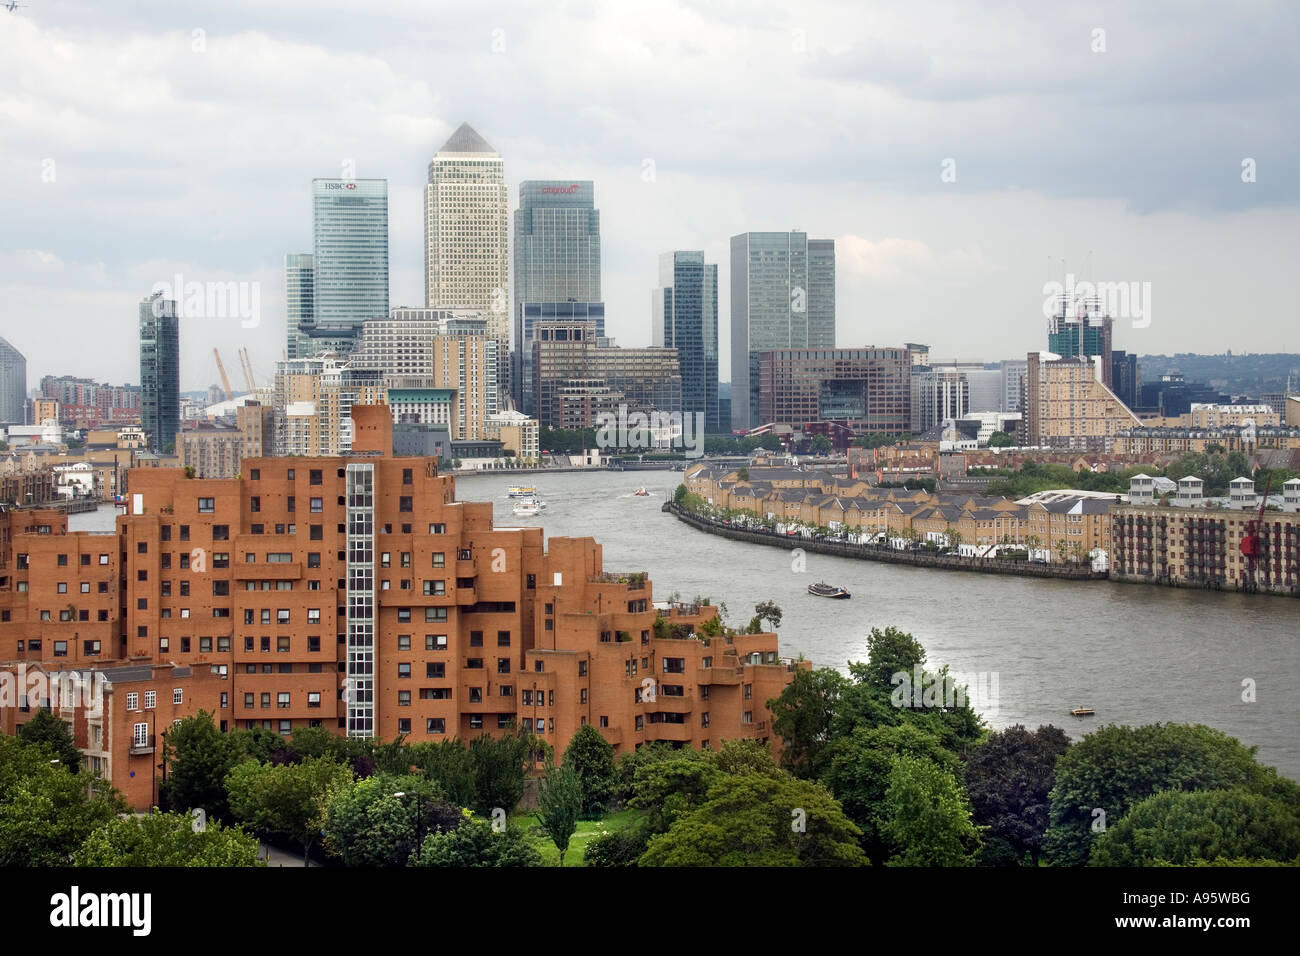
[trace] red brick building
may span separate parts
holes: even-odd
[[[737,738],[771,741],[767,703],[791,679],[793,665],[779,660],[775,633],[698,640],[688,633],[717,613],[712,607],[669,612],[686,637],[656,637],[652,586],[643,573],[605,571],[600,545],[591,538],[544,538],[542,528],[495,528],[491,502],[457,502],[454,477],[437,473],[435,460],[391,456],[391,415],[385,406],[354,407],[354,452],[346,458],[246,458],[239,479],[194,479],[177,469],[135,469],[130,476],[131,498],[114,534],[68,533],[60,512],[11,512],[0,530],[0,661],[63,669],[122,664],[114,688],[171,664],[175,677],[203,685],[153,720],[148,731],[201,708],[213,710],[222,728],[263,727],[287,734],[301,726],[324,726],[349,735],[423,739],[468,738],[522,724],[562,751],[578,726],[594,723],[621,753],[657,739],[699,747]],[[129,767],[138,719],[122,716],[102,757]],[[174,687],[150,687],[169,701]],[[138,711],[115,701],[118,716]]]

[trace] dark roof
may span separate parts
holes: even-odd
[[[491,147],[467,122],[462,124],[444,144],[438,152],[487,154],[496,155],[497,151]]]

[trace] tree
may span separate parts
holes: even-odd
[[[1244,857],[1289,861],[1300,859],[1300,813],[1282,802],[1243,788],[1192,792],[1162,791],[1134,805],[1115,826],[1108,828],[1094,843],[1089,862],[1101,866],[1149,866],[1163,864],[1186,866],[1200,861]]]
[[[539,787],[536,817],[541,829],[552,841],[559,852],[561,867],[582,810],[584,797],[581,779],[572,767],[562,766],[548,770]]]
[[[18,736],[24,745],[38,747],[60,762],[63,768],[76,775],[80,766],[81,754],[76,746],[72,731],[68,723],[44,709],[39,709],[33,717],[18,730]]]
[[[725,740],[718,749],[704,754],[705,759],[716,767],[722,774],[731,775],[746,773],[756,773],[766,775],[780,775],[782,772],[777,766],[768,747],[754,740]]]
[[[739,481],[744,482],[750,481],[750,475],[748,467],[742,466],[738,471],[737,476]]]
[[[835,669],[824,668],[815,670],[796,669],[791,680],[777,697],[767,701],[773,733],[786,741],[781,755],[782,765],[799,777],[810,778],[819,774],[821,752],[831,740],[831,726],[836,708],[847,681]]]
[[[720,775],[715,765],[702,757],[699,752],[692,749],[678,751],[669,759],[647,761],[636,767],[632,784],[632,797],[629,801],[630,806],[647,811],[647,823],[654,833],[667,832],[679,818],[691,812],[703,803],[710,788]]]
[[[1049,795],[1055,779],[1055,768],[1058,758],[1069,749],[1070,740],[1062,730],[1054,726],[1041,726],[1032,734],[1021,724],[992,733],[984,743],[970,751],[965,762],[964,779],[976,823],[987,827],[983,858],[986,863],[1014,865],[1028,857],[1036,866],[1049,820]]]
[[[750,624],[749,633],[761,633],[762,622],[766,620],[774,631],[779,628],[783,617],[783,613],[780,607],[771,601],[763,601],[755,605],[755,615]]]
[[[608,832],[588,842],[584,856],[584,865],[590,867],[635,867],[646,850],[651,833],[649,828],[642,820],[622,829]]]
[[[829,454],[832,450],[832,444],[828,437],[824,435],[817,435],[812,438],[810,445],[811,450],[814,454],[821,455]]]
[[[468,820],[459,827],[427,836],[418,853],[412,856],[409,865],[415,867],[538,867],[544,865],[541,856],[516,827],[507,827],[498,834],[488,822],[481,820]]]
[[[951,776],[958,768],[957,757],[945,748],[935,734],[909,722],[893,726],[856,726],[848,735],[837,737],[825,750],[822,780],[841,803],[847,816],[863,831],[862,846],[873,861],[884,862],[890,855],[891,845],[882,832],[887,815],[886,797],[895,760],[901,756],[927,760]]]
[[[73,856],[74,865],[86,867],[254,867],[264,865],[259,858],[259,841],[239,828],[223,827],[219,821],[211,820],[199,825],[188,814],[159,812],[139,817],[133,815],[114,819],[90,835]]]
[[[1013,447],[1016,443],[1014,437],[1007,433],[1002,431],[996,431],[989,436],[988,447],[992,448],[1007,447]]]
[[[259,833],[287,838],[303,846],[303,866],[308,866],[311,846],[316,842],[324,824],[326,802],[333,793],[350,785],[353,779],[350,768],[329,757],[310,757],[298,764],[276,765],[249,760],[238,765],[225,777],[229,805],[234,816]]]
[[[91,833],[130,809],[120,795],[103,781],[83,774],[70,774],[57,764],[53,764],[41,746],[25,746],[15,737],[0,735],[0,867],[67,866],[74,852]]]
[[[409,757],[412,764],[419,767],[426,777],[438,784],[450,802],[459,807],[470,807],[475,805],[475,763],[469,751],[459,739],[428,741],[415,744],[409,747]]]
[[[979,844],[979,833],[971,818],[971,811],[965,795],[954,776],[930,760],[905,755],[894,758],[884,802],[885,815],[881,825],[881,833],[892,845],[894,852],[888,861],[888,866],[966,866],[972,863]]]
[[[1037,550],[1041,547],[1042,541],[1041,537],[1035,534],[1030,534],[1026,536],[1025,541],[1026,547],[1031,551]]]
[[[197,715],[184,719],[167,733],[163,760],[167,767],[166,779],[162,789],[169,808],[181,811],[203,809],[210,818],[228,818],[229,810],[224,782],[226,776],[244,756],[239,737],[221,733],[213,721],[213,713],[201,710]]]
[[[1088,735],[1063,754],[1057,761],[1055,783],[1050,795],[1050,825],[1042,845],[1045,859],[1052,865],[1082,865],[1087,862],[1093,841],[1105,826],[1118,823],[1134,805],[1159,791],[1226,789],[1242,786],[1267,795],[1292,793],[1272,768],[1263,767],[1255,760],[1255,748],[1247,747],[1228,735],[1204,725],[1156,724],[1137,727],[1108,725]]]
[[[469,751],[474,766],[475,792],[474,810],[485,816],[490,816],[495,808],[502,808],[508,817],[517,805],[525,790],[526,770],[534,751],[530,735],[517,733],[495,738],[485,734],[470,742]]]
[[[870,433],[854,438],[853,446],[869,449],[895,444],[897,441],[896,437],[877,433]]]
[[[617,774],[614,749],[594,725],[584,724],[571,739],[563,758],[563,764],[573,769],[579,780],[582,792],[581,811],[584,818],[593,819],[599,816],[612,800],[617,787]]]
[[[948,546],[955,551],[959,549],[964,539],[964,537],[958,529],[949,526],[946,533],[947,541]]]
[[[679,506],[683,506],[689,493],[687,487],[684,483],[678,485],[674,492],[673,500],[675,505]]]
[[[857,866],[869,863],[856,842],[862,832],[846,818],[840,806],[822,785],[778,772],[774,774],[745,773],[722,775],[708,791],[706,802],[674,824],[668,832],[651,838],[639,866]]]
[[[857,665],[858,671],[851,671],[860,683],[878,691],[891,692],[895,686],[894,675],[899,672],[911,675],[917,666],[924,665],[926,658],[924,648],[911,634],[888,625],[884,630],[873,628],[867,639],[868,659],[866,665]]]
[[[334,792],[326,802],[324,832],[326,846],[348,866],[405,866],[428,835],[458,827],[463,819],[460,809],[445,802],[437,785],[421,776],[376,774]]]

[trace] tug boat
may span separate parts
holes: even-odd
[[[808,586],[808,593],[818,596],[839,599],[847,599],[851,597],[851,593],[843,588],[830,585],[823,582],[819,582]]]
[[[1069,713],[1073,716],[1078,717],[1091,716],[1095,715],[1095,709],[1088,707],[1080,707],[1069,710]]]

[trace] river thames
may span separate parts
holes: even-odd
[[[497,526],[541,525],[549,536],[593,536],[602,546],[606,570],[650,572],[655,599],[705,597],[727,604],[726,623],[743,628],[758,601],[773,600],[785,611],[779,632],[782,657],[806,656],[816,665],[840,668],[866,657],[865,638],[872,628],[892,625],[912,633],[925,646],[930,666],[947,664],[954,673],[996,684],[997,695],[979,707],[990,726],[1057,724],[1074,738],[1105,724],[1206,723],[1259,748],[1259,758],[1295,780],[1300,771],[1300,600],[1102,582],[1070,582],[914,568],[808,553],[801,573],[790,551],[736,542],[695,530],[659,510],[680,480],[679,472],[601,472],[458,476],[457,498],[494,502]],[[514,517],[506,491],[513,484],[535,485],[548,508],[538,517]],[[73,530],[110,530],[112,508],[71,518]],[[807,584],[822,580],[851,590],[851,601],[835,601],[808,595]],[[1074,718],[1067,713],[1073,707],[1094,707],[1096,717]],[[1246,702],[1244,682],[1253,682],[1254,702]],[[651,497],[631,496],[643,482]]]

